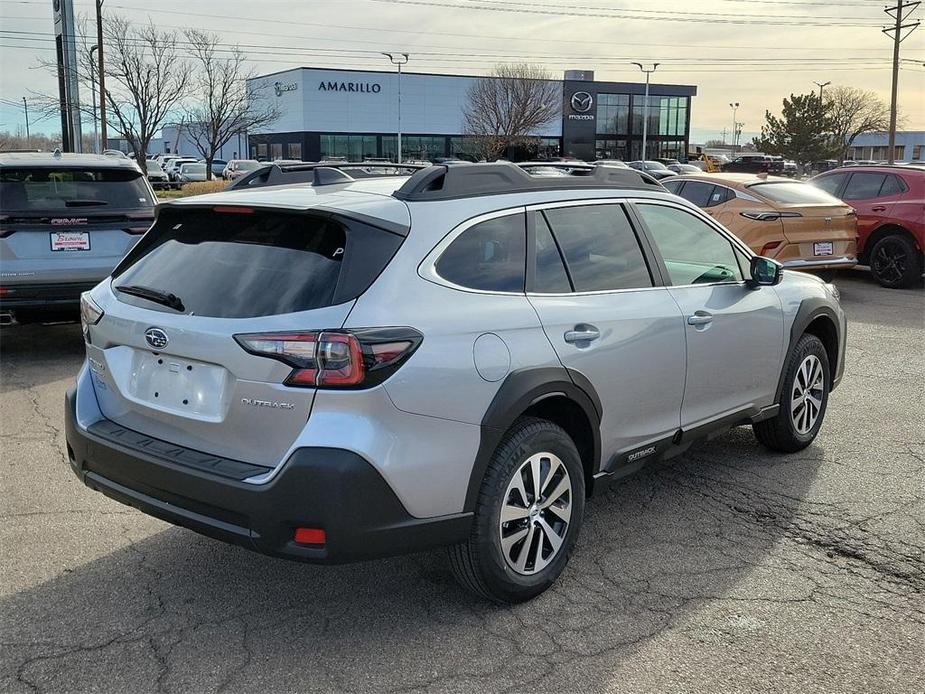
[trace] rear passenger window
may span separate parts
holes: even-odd
[[[670,180],[668,181],[663,181],[662,184],[668,191],[674,194],[679,194],[680,189],[684,182],[680,180]]]
[[[884,182],[885,175],[876,173],[853,173],[846,187],[843,197],[846,200],[868,199],[877,197]]]
[[[453,241],[440,257],[435,266],[436,272],[444,279],[462,287],[484,291],[523,292],[525,273],[525,218],[522,213],[489,220],[479,223],[468,229]]]
[[[539,293],[571,293],[572,288],[561,257],[560,253],[545,219],[541,214],[536,214],[535,240],[536,246],[535,254],[536,260],[535,273],[532,291]]]
[[[652,286],[652,280],[636,236],[622,207],[618,205],[595,205],[548,209],[544,213],[566,262],[568,271],[576,292],[599,291],[648,287]]]
[[[698,181],[688,181],[685,185],[681,196],[701,208],[716,204],[718,202],[712,202],[711,199],[715,186],[711,184]]]

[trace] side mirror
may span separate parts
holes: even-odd
[[[775,260],[760,256],[752,256],[750,263],[750,278],[747,283],[750,287],[755,288],[762,286],[773,286],[779,284],[782,279],[783,266]]]

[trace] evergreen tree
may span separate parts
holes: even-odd
[[[766,111],[766,123],[762,127],[761,136],[754,138],[754,143],[758,150],[768,154],[779,155],[803,165],[831,157],[839,149],[833,142],[831,121],[828,108],[816,94],[792,95],[784,99],[780,118]]]

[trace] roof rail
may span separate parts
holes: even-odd
[[[315,186],[345,183],[360,178],[384,176],[406,175],[427,167],[422,165],[410,164],[344,162],[306,162],[295,164],[285,164],[269,163],[240,178],[229,186],[229,190],[303,183],[310,183]]]
[[[584,165],[562,162],[550,162],[549,166],[573,170],[573,175],[548,178],[541,178],[530,175],[525,169],[511,163],[497,163],[461,164],[434,166],[416,172],[397,190],[393,193],[394,197],[407,201],[429,201],[455,199],[478,196],[565,189],[590,189],[611,188],[649,190],[663,187],[654,178],[638,170],[604,166]]]

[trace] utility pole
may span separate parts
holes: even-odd
[[[100,144],[97,117],[97,107],[94,69],[93,58],[93,54],[99,47],[97,44],[90,48],[89,56],[90,60],[89,63],[90,71],[91,97],[93,118],[94,136],[94,143],[95,149],[98,154],[103,153]]]
[[[728,129],[724,127],[722,131],[722,142],[724,148],[726,144],[726,137]]]
[[[653,63],[651,70],[646,70],[642,63],[634,62],[633,64],[637,66],[640,70],[646,74],[646,79],[644,103],[643,116],[643,130],[642,153],[641,159],[643,162],[643,170],[645,169],[645,165],[647,150],[647,133],[648,119],[649,97],[649,91],[650,75],[655,72],[660,63]]]
[[[106,96],[104,62],[102,12],[103,0],[95,0],[96,11],[98,60],[97,66],[97,70],[99,81],[99,96],[100,100],[99,107],[100,131],[100,154],[107,146]]]
[[[28,108],[27,101],[25,95],[22,98],[24,109],[25,122],[26,138],[27,149],[31,143],[30,129],[28,112]]]
[[[733,156],[735,156],[736,150],[736,130],[737,126],[736,117],[736,112],[740,105],[739,102],[731,102],[729,105],[733,112],[732,131],[732,139],[733,137],[732,148]]]
[[[823,95],[823,89],[831,84],[831,81],[827,81],[823,83],[814,82],[819,88],[819,99],[822,103]]]
[[[401,84],[402,66],[409,61],[409,54],[405,53],[400,53],[396,54],[383,52],[382,54],[388,57],[393,65],[397,65],[398,71],[398,115],[397,146],[397,163],[402,164],[402,139],[401,116]]]
[[[897,0],[897,6],[883,9],[885,13],[894,18],[895,22],[893,27],[882,29],[883,33],[893,38],[893,59],[892,76],[890,122],[888,146],[888,163],[893,164],[895,160],[895,144],[897,113],[897,105],[900,43],[906,38],[920,25],[919,21],[903,23],[921,3],[917,0],[908,3],[903,0]]]

